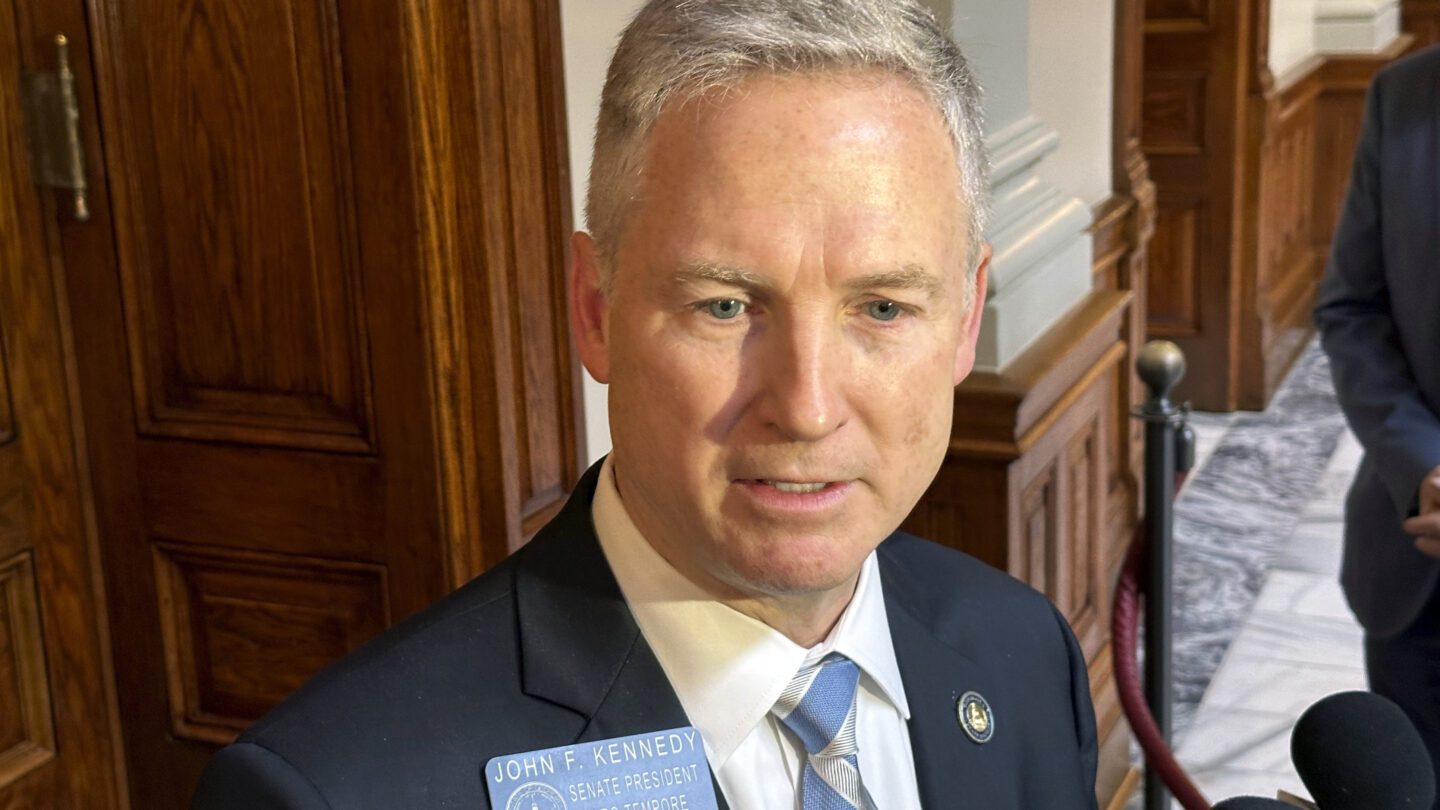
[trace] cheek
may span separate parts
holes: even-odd
[[[945,388],[944,390],[930,389],[923,393],[915,392],[913,409],[908,415],[908,427],[903,442],[907,452],[920,452],[943,444],[948,438],[953,410],[953,389]]]
[[[894,358],[881,369],[885,381],[872,389],[877,393],[872,409],[888,428],[884,431],[893,444],[907,455],[943,444],[948,438],[953,410],[954,389],[951,383],[952,353],[938,349],[910,362],[897,362]]]
[[[676,439],[700,436],[706,432],[735,389],[738,364],[730,357],[709,347],[675,339],[662,333],[636,332],[618,341],[612,362],[611,400],[621,405],[615,416],[650,432],[635,437],[646,444],[663,444],[654,440],[663,435]]]

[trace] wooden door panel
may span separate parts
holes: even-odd
[[[389,621],[384,567],[314,558],[213,549],[165,542],[152,544],[160,602],[172,731],[177,737],[223,745],[315,673],[384,628]]]
[[[56,754],[49,686],[46,669],[33,556],[28,550],[0,561],[0,790],[53,760]]]
[[[124,181],[112,186],[138,420],[142,434],[365,452],[371,450],[369,392],[351,186],[351,162],[336,6],[331,2],[292,1],[184,3],[154,0],[112,5],[103,46],[113,57],[98,75],[115,101],[115,115],[107,117],[107,136],[116,139],[111,161],[125,168]]]
[[[243,548],[384,563],[389,552],[378,529],[385,524],[383,499],[361,495],[381,492],[385,486],[384,469],[375,459],[308,452],[300,453],[246,447],[143,440],[137,444],[138,465],[146,471],[139,494],[146,528],[153,537],[225,548]]]

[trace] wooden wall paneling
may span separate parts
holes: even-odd
[[[1312,205],[1315,149],[1316,101],[1320,91],[1319,70],[1323,62],[1316,57],[1292,71],[1283,87],[1277,87],[1263,65],[1252,97],[1251,136],[1241,160],[1246,168],[1244,190],[1239,203],[1241,213],[1242,279],[1240,298],[1243,307],[1239,357],[1241,385],[1237,402],[1241,408],[1262,410],[1314,331],[1309,316],[1321,268],[1314,249]]]
[[[1417,48],[1440,42],[1440,0],[1401,0],[1402,30],[1415,36]]]
[[[1348,189],[1354,153],[1359,140],[1364,115],[1365,97],[1374,75],[1388,63],[1408,53],[1418,46],[1418,38],[1410,34],[1402,34],[1381,52],[1374,54],[1328,54],[1319,74],[1320,94],[1316,102],[1313,196],[1313,244],[1316,255],[1322,263],[1328,258],[1333,233],[1338,224],[1344,197]]]
[[[1153,189],[1150,185],[1148,206],[1129,194],[1118,194],[1097,208],[1092,234],[1094,248],[1093,289],[1128,291],[1133,297],[1122,318],[1122,331],[1125,336],[1125,354],[1111,383],[1111,401],[1108,407],[1111,418],[1106,459],[1109,479],[1106,483],[1106,512],[1103,517],[1105,570],[1111,573],[1122,558],[1140,517],[1140,496],[1143,477],[1143,435],[1139,424],[1131,415],[1132,409],[1143,401],[1143,388],[1134,372],[1134,358],[1143,341],[1144,318],[1143,299],[1135,292],[1138,285],[1143,293],[1146,254],[1144,246],[1153,230],[1154,204]]]
[[[1111,673],[1109,646],[1109,557],[1114,541],[1106,521],[1113,512],[1111,463],[1118,446],[1111,435],[1117,423],[1117,376],[1130,374],[1125,364],[1131,345],[1127,319],[1134,298],[1127,290],[1096,290],[1001,372],[976,372],[957,389],[955,421],[950,449],[933,484],[904,524],[904,529],[963,550],[1030,583],[1055,601],[1077,632],[1089,665],[1101,734],[1111,755],[1125,747],[1112,743],[1122,717]]]
[[[1113,196],[1098,208],[1093,229],[1095,289],[1128,290],[1131,298],[1120,325],[1126,349],[1113,374],[1109,407],[1111,426],[1106,465],[1110,475],[1099,568],[1102,578],[1097,592],[1105,601],[1101,612],[1107,634],[1110,598],[1125,554],[1141,517],[1143,498],[1143,428],[1130,412],[1146,395],[1133,368],[1145,336],[1149,307],[1150,247],[1155,231],[1157,212],[1156,189],[1142,145],[1146,0],[1115,0],[1111,159]],[[1099,743],[1097,796],[1103,808],[1125,802],[1138,772],[1130,763],[1131,735],[1120,708],[1114,674],[1112,645],[1106,644],[1090,664],[1091,687],[1097,716],[1104,731]],[[1208,3],[1194,3],[1180,10],[1188,25],[1209,26],[1211,10]]]

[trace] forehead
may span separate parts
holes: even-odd
[[[964,221],[954,146],[941,114],[922,91],[904,79],[874,71],[867,72],[753,76],[732,87],[668,106],[657,120],[643,149],[642,168],[631,210],[632,224],[652,242],[661,230],[669,240],[794,240],[797,229],[826,228],[827,248],[886,248],[877,242],[904,243],[921,252],[954,248]],[[904,263],[906,256],[886,256],[890,263]]]

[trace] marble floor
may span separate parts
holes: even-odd
[[[1212,802],[1238,795],[1274,796],[1277,788],[1306,795],[1290,761],[1289,740],[1294,723],[1305,707],[1333,692],[1365,688],[1360,630],[1345,603],[1338,584],[1344,493],[1359,461],[1360,449],[1335,408],[1324,360],[1313,348],[1292,374],[1290,400],[1277,395],[1278,413],[1221,415],[1194,414],[1198,448],[1196,469],[1177,501],[1176,753],[1198,787]],[[1224,545],[1209,539],[1244,523],[1243,544]],[[1142,807],[1138,789],[1128,807]],[[1263,486],[1251,478],[1257,474],[1270,479]]]

